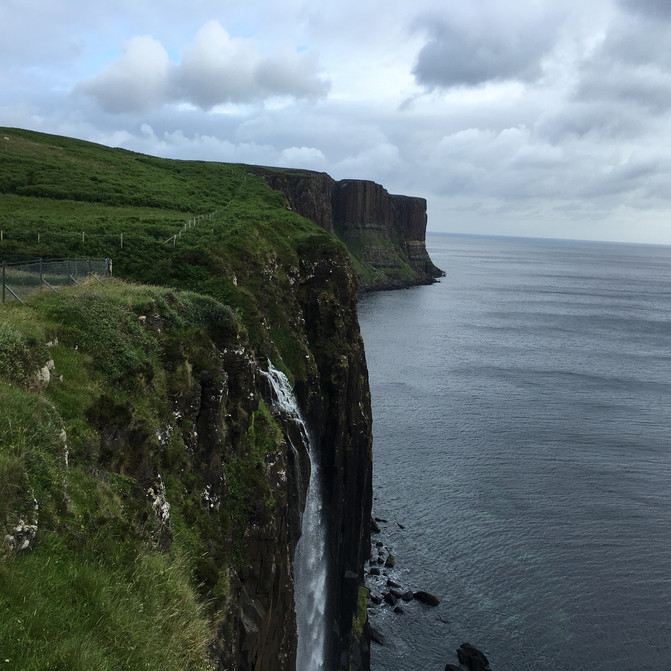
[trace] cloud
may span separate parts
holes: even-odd
[[[288,167],[303,168],[315,170],[323,169],[326,164],[326,159],[321,150],[313,147],[295,147],[295,146],[283,150],[280,155],[280,159],[281,165]]]
[[[392,192],[425,196],[433,213],[431,228],[550,235],[589,229],[595,219],[627,221],[667,221],[671,197],[671,167],[664,156],[671,134],[671,4],[666,0],[524,0],[516,4],[499,0],[366,0],[346,0],[314,6],[302,0],[272,3],[267,0],[201,0],[188,4],[166,0],[158,13],[154,0],[117,0],[114,4],[67,0],[3,0],[0,4],[0,120],[3,124],[34,128],[167,157],[313,168],[340,178],[374,179]],[[604,223],[599,237],[609,237]]]
[[[132,38],[123,45],[121,57],[108,69],[85,82],[79,84],[76,90],[87,94],[96,100],[102,108],[109,112],[116,113],[144,111],[163,104],[166,100],[169,69],[169,57],[161,43],[149,36]]]
[[[595,98],[595,92],[591,92],[590,98],[583,100],[574,98],[560,101],[540,114],[534,124],[534,131],[537,136],[554,145],[561,145],[567,142],[583,141],[586,152],[592,151],[592,146],[607,142],[615,144],[631,142],[653,130],[649,116],[641,113],[640,107],[622,102]]]
[[[250,39],[232,38],[217,20],[210,20],[197,32],[194,42],[183,50],[180,63],[171,65],[168,53],[160,42],[149,36],[133,38],[123,45],[121,57],[106,70],[77,86],[75,90],[90,95],[106,111],[112,113],[145,111],[169,103],[183,102],[194,105],[204,110],[210,110],[218,105],[254,103],[278,96],[313,99],[325,96],[328,90],[328,83],[319,76],[316,62],[310,53],[280,50],[267,55],[261,54],[256,43]]]
[[[627,11],[645,16],[654,19],[659,19],[671,21],[671,4],[666,0],[618,0],[618,4]]]
[[[541,75],[543,58],[553,49],[561,23],[560,17],[553,11],[540,11],[526,6],[521,11],[515,4],[488,2],[484,8],[480,3],[469,4],[463,3],[447,9],[444,14],[424,16],[417,21],[416,28],[429,34],[429,39],[420,51],[413,72],[418,83],[430,88],[446,88],[458,86],[476,86],[488,82],[510,80],[533,81]]]
[[[668,114],[671,107],[671,24],[659,21],[649,21],[645,16],[636,13],[614,15],[600,41],[576,68],[574,88],[567,98],[567,104],[577,112],[579,123],[586,120],[585,111],[594,110],[592,129],[603,128],[609,138],[626,137],[654,132],[658,117]]]

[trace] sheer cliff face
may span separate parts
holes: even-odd
[[[334,256],[328,253],[302,263],[303,282],[300,293],[307,337],[317,365],[317,378],[298,392],[305,400],[311,425],[315,427],[320,449],[322,473],[329,524],[329,553],[333,568],[329,590],[333,598],[326,616],[334,622],[329,643],[329,657],[338,669],[368,668],[367,640],[357,641],[351,639],[352,619],[357,610],[358,587],[363,584],[363,566],[370,553],[370,513],[372,501],[372,425],[368,377],[363,344],[359,331],[357,312],[357,283],[349,261],[342,251]]]
[[[285,170],[280,172],[254,167],[253,172],[263,177],[271,187],[284,193],[288,208],[314,221],[324,229],[333,233],[345,243],[355,260],[362,290],[393,288],[433,282],[444,273],[432,263],[425,246],[427,220],[426,199],[389,194],[382,186],[371,181],[357,180],[345,180],[337,182],[324,173]]]
[[[300,325],[297,337],[306,343],[311,361],[308,376],[297,382],[295,392],[318,452],[322,473],[324,504],[327,512],[329,577],[327,608],[327,657],[333,669],[367,668],[367,641],[351,640],[352,621],[356,612],[358,590],[363,581],[363,567],[370,550],[369,522],[372,499],[372,444],[370,399],[364,350],[357,319],[357,280],[345,251],[331,247],[316,250],[305,245],[298,268],[289,270],[297,280],[285,302],[293,324]],[[255,523],[245,531],[242,554],[249,567],[236,573],[232,589],[232,608],[220,638],[221,668],[262,670],[293,669],[296,639],[291,561],[299,534],[297,509],[305,497],[296,491],[300,481],[306,488],[308,479],[299,476],[300,463],[296,463],[285,439],[283,450],[273,458],[274,465],[267,477],[272,491],[274,514],[266,523]],[[243,399],[249,396],[249,384],[242,384],[235,396]],[[360,660],[359,665],[350,665],[350,659]]]

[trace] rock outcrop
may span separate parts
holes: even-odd
[[[460,664],[470,671],[492,671],[488,660],[484,653],[471,644],[469,643],[463,643],[457,650],[458,659]]]
[[[269,185],[285,194],[288,208],[313,221],[325,230],[334,234],[345,243],[355,261],[361,290],[389,289],[432,283],[444,273],[433,264],[426,249],[425,241],[427,221],[426,200],[422,198],[389,194],[384,187],[372,181],[360,180],[335,181],[328,174],[306,171],[250,167],[249,171],[264,178]]]

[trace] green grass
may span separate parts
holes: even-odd
[[[367,620],[367,602],[369,591],[365,586],[359,586],[357,597],[357,607],[352,622],[352,641],[356,644],[360,639],[363,633],[363,630]],[[355,645],[352,645],[351,649],[354,649]]]
[[[68,547],[58,535],[45,535],[31,554],[0,565],[0,610],[5,614],[0,619],[0,661],[4,668],[25,671],[41,671],[48,669],[67,671],[157,669],[180,671],[210,669],[206,648],[213,634],[209,620],[189,584],[187,567],[179,557],[150,552],[136,543],[115,539],[113,543],[101,543],[98,552],[80,552]]]

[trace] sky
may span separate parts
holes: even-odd
[[[390,192],[427,198],[430,231],[671,244],[671,2],[667,0],[197,0],[0,0],[0,125],[44,131],[165,157],[305,168],[329,173],[335,179],[370,179],[383,185]]]

